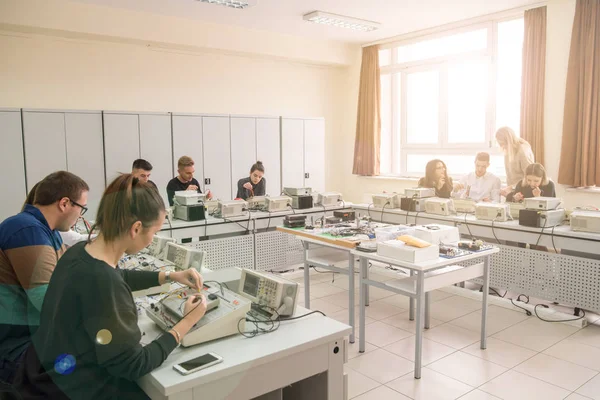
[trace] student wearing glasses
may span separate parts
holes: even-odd
[[[445,163],[437,158],[428,162],[426,166],[426,175],[419,180],[418,185],[419,187],[430,188],[434,188],[436,197],[445,198],[450,198],[453,190],[453,186],[452,179],[447,174],[447,169]]]
[[[25,350],[30,340],[30,335],[38,328],[40,313],[51,276],[59,259],[63,255],[65,248],[59,232],[69,230],[86,210],[87,200],[89,188],[85,181],[73,174],[65,171],[58,171],[49,175],[37,184],[30,204],[25,204],[20,213],[5,220],[0,224],[0,311],[0,350],[0,381],[10,382],[16,369],[21,362]]]
[[[25,353],[22,366],[16,373],[13,386],[23,399],[123,399],[132,400],[149,398],[134,381],[160,366],[190,330],[206,313],[206,300],[200,292],[203,286],[202,278],[196,269],[172,272],[158,272],[124,270],[117,268],[119,259],[125,254],[135,254],[150,244],[155,233],[160,230],[166,214],[164,202],[158,192],[150,185],[128,174],[116,178],[105,190],[98,209],[95,225],[100,232],[97,238],[89,242],[81,242],[70,248],[59,261],[50,282],[40,316],[40,324]],[[162,335],[144,346],[140,342],[142,334],[138,326],[138,311],[131,292],[167,283],[172,281],[192,287],[195,294],[182,301],[181,307],[184,317]]]

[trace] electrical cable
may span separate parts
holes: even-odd
[[[554,237],[554,230],[556,226],[553,226],[551,232],[551,238],[552,244],[556,255],[558,252],[555,244]]]
[[[386,202],[382,208],[381,214],[381,218],[380,222],[383,223],[384,223],[383,217],[384,215],[384,211],[386,206],[390,205],[390,201]]]
[[[545,322],[557,323],[566,322],[577,321],[582,319],[585,318],[585,314],[586,316],[585,310],[581,309],[583,315],[580,316],[576,318],[571,319],[559,320],[549,320],[541,317],[537,312],[537,307],[550,308],[548,305],[544,304],[536,304],[534,307],[534,312],[537,317],[541,320]]]
[[[501,243],[497,237],[495,233],[494,225],[494,221],[495,223],[497,217],[498,217],[498,214],[496,218],[495,218],[492,220],[491,227],[492,232],[494,237],[498,244],[502,244]]]
[[[316,313],[320,314],[326,317],[326,314],[321,311],[317,310],[316,310],[309,313],[299,316],[295,317],[285,318],[283,319],[279,318],[279,321],[282,322],[300,319]]]
[[[373,203],[370,203],[367,208],[367,212],[370,219],[372,219],[370,212],[370,207],[373,206]]]
[[[294,209],[291,205],[288,205],[288,207],[292,210],[293,214],[297,214],[296,213]]]
[[[544,224],[542,228],[541,229],[540,235],[539,235],[535,245],[537,247],[544,233],[544,229],[546,228],[547,220],[547,218],[544,218]]]
[[[415,220],[414,225],[417,225],[418,215],[419,215],[419,211],[417,211],[415,215]]]

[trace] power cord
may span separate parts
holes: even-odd
[[[498,244],[502,244],[501,243],[497,237],[495,231],[494,222],[495,224],[496,219],[497,218],[501,216],[501,215],[499,212],[496,217],[492,220],[491,227],[492,232],[494,237]]]
[[[383,219],[385,207],[391,204],[389,203],[391,202],[387,201],[382,208],[381,214],[381,218],[380,222],[383,223],[384,221]]]
[[[291,205],[288,204],[288,207],[292,210],[293,214],[297,214],[296,213],[294,209]]]
[[[586,312],[585,314],[585,310],[581,309],[580,310],[584,314],[576,318],[571,319],[559,320],[549,320],[541,317],[537,312],[537,307],[541,307],[549,309],[550,308],[548,305],[544,304],[538,304],[534,306],[534,310],[536,317],[545,322],[558,323],[562,322],[566,322],[577,321],[582,319],[585,318]]]
[[[367,208],[367,212],[370,219],[372,219],[370,212],[370,207],[373,206],[373,203],[370,203]]]

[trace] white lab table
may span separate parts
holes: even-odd
[[[301,319],[283,322],[277,331],[250,339],[237,335],[187,348],[178,347],[160,367],[138,380],[140,387],[153,399],[185,400],[208,399],[246,400],[255,398],[274,399],[299,398],[324,399],[334,400],[347,399],[347,378],[342,369],[348,357],[345,338],[350,332],[351,327],[319,314],[313,314]],[[202,355],[208,352],[213,352],[223,357],[224,362],[186,376],[181,375],[173,369],[173,365]],[[139,326],[143,333],[143,342],[149,342],[162,332],[143,312],[139,319]],[[205,274],[204,278],[208,280],[216,279],[223,280],[239,279],[239,270],[230,270]],[[306,314],[310,311],[298,306],[295,316]],[[226,274],[229,279],[222,278]]]
[[[374,286],[415,299],[417,304],[416,311],[415,371],[414,377],[420,380],[422,363],[422,337],[426,319],[425,312],[427,308],[425,300],[428,292],[457,283],[483,276],[483,296],[481,330],[481,349],[486,349],[486,328],[489,280],[490,256],[500,251],[497,247],[490,249],[451,259],[439,258],[434,261],[419,263],[413,263],[380,256],[376,253],[369,253],[353,250],[352,255],[359,257],[360,262],[359,283],[360,302],[359,325],[359,351],[364,353],[366,340],[365,323],[365,308],[367,304],[368,295],[367,290],[369,285]],[[375,261],[411,270],[411,278],[389,281],[384,283],[370,280],[368,265],[369,261]],[[456,265],[471,261],[480,261],[475,264],[462,266]]]

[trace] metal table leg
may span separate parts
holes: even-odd
[[[425,298],[424,293],[424,272],[419,272],[417,277],[416,298],[417,309],[416,312],[416,328],[415,351],[415,371],[414,376],[417,380],[421,378],[422,356],[422,339],[424,323]]]
[[[415,306],[414,302],[414,298],[411,297],[409,300],[409,320],[412,321],[414,320],[414,306]],[[413,277],[415,272],[412,270],[410,270],[410,274],[411,278]]]
[[[489,274],[490,256],[486,256],[484,259],[483,292],[482,311],[481,330],[481,349],[486,349],[487,346],[486,341],[486,332],[487,318],[488,306],[489,284]]]
[[[430,292],[426,292],[425,295],[425,309],[424,313],[425,315],[424,328],[429,330],[430,326]]]
[[[359,317],[359,352],[364,353],[365,349],[365,317],[366,299],[367,293],[366,289],[368,285],[363,283],[366,274],[368,269],[368,261],[365,257],[360,257],[359,284],[359,306],[360,310]]]
[[[303,248],[303,252],[304,272],[304,282],[305,308],[310,309],[310,280],[309,269],[310,267],[307,261],[308,259],[308,255],[309,243],[302,241]]]
[[[355,288],[354,259],[353,253],[348,252],[349,270],[349,325],[353,328],[349,337],[349,342],[354,344],[355,340],[355,291],[354,293]]]

